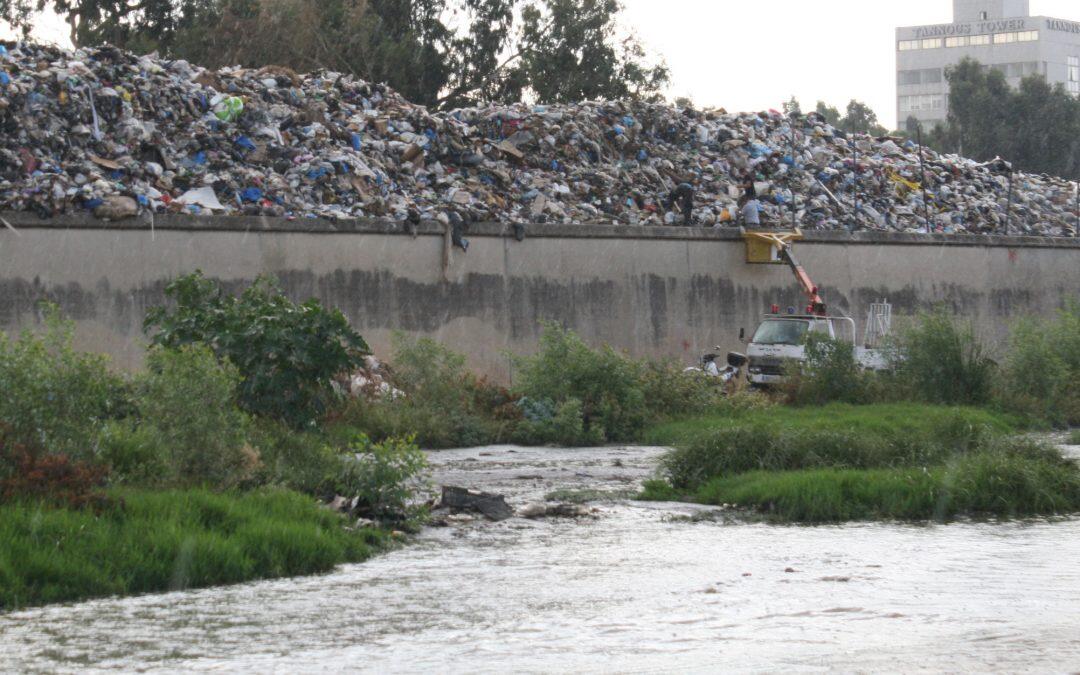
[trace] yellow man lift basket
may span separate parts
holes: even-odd
[[[781,255],[783,249],[790,246],[792,242],[804,238],[801,230],[797,228],[793,230],[748,230],[741,227],[741,233],[746,245],[746,262],[750,264],[786,264]]]

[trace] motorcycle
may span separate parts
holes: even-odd
[[[730,351],[727,355],[727,364],[721,369],[716,363],[717,353],[709,353],[702,356],[698,367],[686,368],[684,372],[691,373],[700,373],[713,378],[717,378],[722,387],[736,381],[742,370],[748,362],[748,357],[740,353]],[[722,348],[716,347],[717,352]]]

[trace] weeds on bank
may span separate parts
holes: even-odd
[[[640,440],[647,426],[676,415],[691,415],[719,409],[725,404],[716,383],[700,374],[687,373],[674,361],[633,360],[609,347],[591,348],[574,333],[550,323],[544,329],[538,352],[532,356],[515,358],[516,386],[512,389],[502,388],[468,372],[464,357],[428,339],[413,340],[396,335],[392,367],[394,383],[406,395],[377,401],[351,401],[339,420],[343,427],[361,430],[378,439],[413,433],[421,445],[428,448],[464,447],[508,442],[523,445],[591,446]]]
[[[693,495],[694,501],[710,504],[736,504],[782,522],[822,523],[858,520],[924,520],[947,521],[960,516],[1011,518],[1072,513],[1080,510],[1080,475],[1073,464],[1061,462],[1052,457],[1030,456],[1005,450],[989,450],[954,458],[939,466],[862,470],[831,468],[778,472],[756,471],[714,478],[701,486]],[[671,498],[655,485],[649,498]]]
[[[386,535],[376,530],[347,531],[340,516],[318,507],[311,499],[289,491],[269,490],[241,493],[215,493],[204,490],[150,492],[145,490],[123,489],[109,491],[114,506],[99,513],[83,510],[49,508],[32,500],[0,504],[0,610],[96,597],[193,588],[267,578],[327,572],[339,563],[362,561],[387,542]]]

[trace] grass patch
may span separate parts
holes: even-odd
[[[1080,429],[1071,432],[1067,438],[1066,443],[1069,445],[1080,446]]]
[[[218,494],[202,490],[156,492],[116,489],[109,494],[123,504],[96,514],[87,510],[70,510],[29,503],[0,504],[0,610],[99,597],[196,588],[260,579],[328,572],[341,563],[365,560],[387,541],[384,533],[375,530],[347,531],[341,517],[318,507],[311,498],[284,490]]]
[[[956,459],[945,465],[931,468],[905,468],[868,470],[826,469],[779,472],[758,471],[711,479],[693,494],[694,501],[715,505],[733,504],[756,511],[781,522],[826,523],[860,520],[925,520],[946,521],[962,516],[1011,518],[1080,512],[1080,473],[1075,465],[1050,459],[997,451],[987,451]],[[654,500],[664,496],[661,488],[645,495]]]
[[[896,438],[924,432],[935,433],[941,428],[958,424],[984,427],[995,433],[1011,433],[1028,427],[1022,417],[978,408],[935,406],[916,403],[898,403],[866,405],[834,404],[815,407],[760,406],[726,409],[722,412],[663,423],[652,427],[644,436],[647,444],[679,446],[723,428],[754,426],[779,430],[844,432],[872,435],[884,438]]]
[[[771,408],[672,423],[653,430],[652,442],[676,445],[661,461],[662,480],[647,481],[640,498],[655,501],[686,500],[709,504],[736,504],[777,521],[810,523],[884,519],[949,520],[960,515],[1010,517],[1080,512],[1080,468],[1052,446],[1011,436],[1024,425],[1019,418],[979,409],[902,403],[865,406],[834,404],[819,408]]]
[[[746,412],[733,416],[692,420],[658,429],[653,443],[674,442],[676,449],[666,455],[661,465],[673,488],[692,491],[714,477],[757,471],[784,471],[821,468],[864,469],[938,465],[955,455],[965,455],[1016,429],[1016,424],[1009,417],[977,409],[941,407],[913,404],[895,404],[864,406],[833,404],[819,408],[776,407]]]

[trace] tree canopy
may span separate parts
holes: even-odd
[[[670,77],[665,64],[651,60],[639,40],[621,34],[616,23],[622,8],[619,0],[0,0],[0,18],[28,30],[37,11],[53,10],[68,18],[73,43],[82,46],[110,44],[140,52],[156,51],[170,58],[183,58],[207,67],[277,65],[305,71],[323,68],[350,73],[372,81],[386,82],[414,102],[447,108],[494,101],[532,100],[554,102],[623,97],[657,98]]]
[[[1080,178],[1080,100],[1068,93],[1062,85],[1050,86],[1042,75],[1034,74],[1023,79],[1018,88],[1011,88],[1001,70],[986,67],[971,59],[966,59],[945,73],[950,85],[949,110],[946,123],[935,128],[926,137],[928,144],[941,151],[953,152],[984,161],[1000,156],[1021,170],[1037,173],[1046,173],[1073,179]]]

